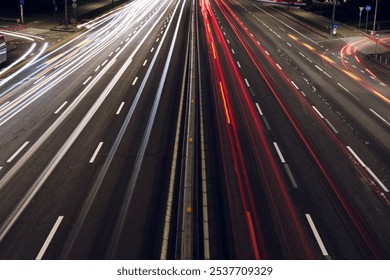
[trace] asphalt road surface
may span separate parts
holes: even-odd
[[[390,84],[373,73],[359,59],[353,44],[360,38],[333,38],[286,16],[270,6],[247,0],[161,1],[133,1],[88,23],[60,47],[49,51],[42,41],[37,48],[43,52],[16,76],[0,81],[0,258],[5,259],[242,259],[388,259],[390,254],[389,170],[390,142]]]

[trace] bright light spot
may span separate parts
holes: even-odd
[[[306,43],[302,43],[303,45],[304,46],[312,51],[315,51],[315,48],[311,46]]]
[[[296,41],[298,41],[298,38],[291,34],[288,34],[289,37]]]

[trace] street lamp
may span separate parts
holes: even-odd
[[[332,19],[332,23],[334,23],[335,17],[336,4],[336,0],[333,0],[333,6]]]
[[[374,15],[373,28],[373,32],[375,32],[376,20],[377,12],[378,0],[376,0],[375,7]]]
[[[334,27],[335,21],[335,16],[336,4],[336,0],[333,0],[333,5],[332,20],[331,35],[333,36],[334,33],[335,35],[335,31],[333,27]]]
[[[362,12],[364,8],[365,7],[359,7],[360,12],[359,13],[359,23],[358,28],[360,31],[361,24],[361,20]]]
[[[366,17],[366,26],[365,30],[366,29],[365,31],[367,34],[368,30],[368,21],[369,11],[371,10],[371,6],[369,5],[368,4],[365,8],[367,14]]]
[[[23,10],[24,0],[20,0],[20,9],[21,19],[21,23],[24,24],[24,12]]]
[[[65,19],[64,17],[65,21],[65,28],[68,29],[68,17],[67,13],[68,15],[67,6],[67,0],[65,0],[65,5],[64,3],[65,7]]]

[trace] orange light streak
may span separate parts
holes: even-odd
[[[216,59],[216,54],[214,44],[214,42],[211,43],[213,55],[214,59]]]
[[[220,89],[222,98],[223,100],[223,104],[225,109],[225,113],[227,120],[228,124],[232,123],[231,122],[229,113],[226,100],[225,95],[223,88],[222,82],[219,82]]]
[[[342,69],[343,72],[347,75],[353,79],[357,81],[361,81],[361,79],[352,73],[346,70]]]

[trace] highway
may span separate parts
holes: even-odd
[[[41,39],[35,47],[40,50],[18,74],[0,82],[0,259],[388,259],[390,255],[389,167],[390,147],[390,87],[387,70],[377,76],[359,60],[357,52],[364,43],[360,38],[332,38],[288,16],[269,5],[247,0],[134,0],[81,26],[79,31],[58,48],[49,49]]]
[[[388,124],[389,114],[388,108],[389,88],[385,81],[379,81],[358,65],[348,68],[343,67],[349,62],[340,46],[345,45],[341,40],[326,40],[326,37],[301,24],[287,19],[272,8],[248,1],[205,1],[201,4],[205,20],[205,29],[210,60],[215,62],[211,67],[214,77],[215,92],[219,92],[214,101],[219,113],[220,142],[226,141],[227,148],[223,149],[223,160],[226,176],[234,174],[241,191],[237,194],[231,189],[231,212],[238,215],[236,225],[247,217],[247,222],[241,225],[251,243],[253,255],[259,258],[333,258],[337,259],[388,258],[388,238],[383,238],[388,233],[388,189],[383,182],[388,182],[389,130]],[[241,213],[233,209],[240,201],[242,206]],[[244,245],[236,243],[236,252]]]
[[[2,258],[15,259],[56,258],[148,258],[152,257],[153,240],[157,240],[155,233],[164,214],[158,207],[165,190],[169,166],[172,157],[173,141],[183,80],[184,66],[188,29],[189,4],[184,1],[164,1],[147,5],[141,1],[134,1],[116,12],[90,23],[89,29],[83,32],[63,47],[40,59],[26,76],[27,81],[2,95],[1,130],[2,137],[1,168],[2,175],[1,188],[3,202],[1,208],[2,235],[1,250]],[[41,251],[53,226],[59,227],[47,251]],[[123,243],[131,243],[131,250],[122,251]],[[122,224],[130,222],[131,226],[124,229]],[[127,205],[131,199],[130,209],[122,205]],[[177,83],[165,83],[175,79]]]

